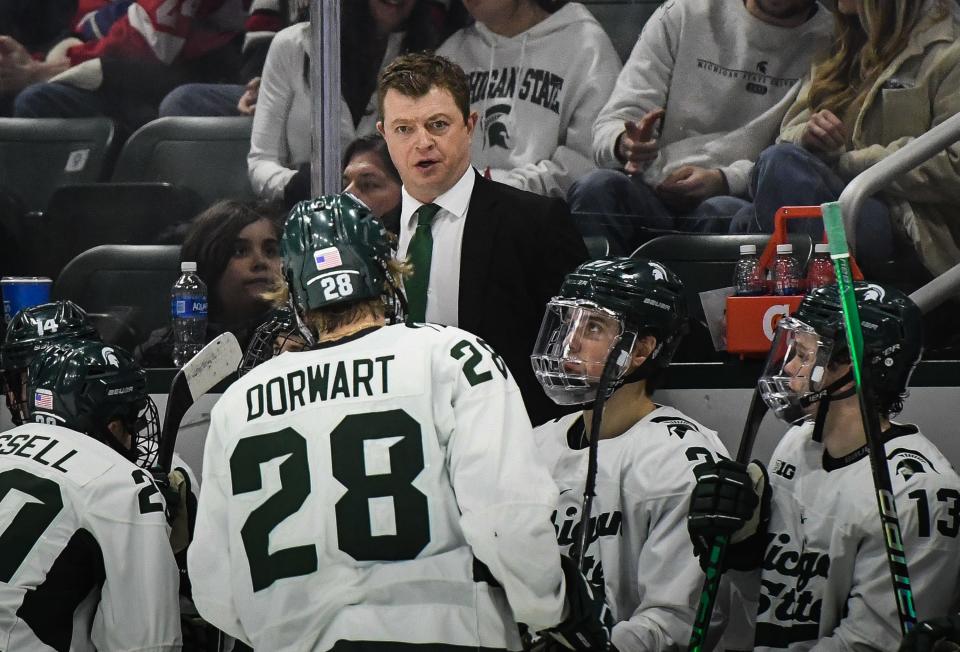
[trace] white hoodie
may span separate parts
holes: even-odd
[[[489,167],[492,178],[516,187],[550,196],[564,197],[567,189],[576,178],[593,169],[591,128],[600,110],[612,90],[622,64],[609,38],[591,13],[581,3],[569,3],[534,26],[513,38],[496,35],[480,22],[454,33],[437,52],[460,65],[469,76],[471,91],[471,109],[479,113],[478,129],[473,138],[471,157],[473,164],[482,171]]]
[[[667,0],[647,21],[610,97],[599,116],[593,131],[593,148],[598,166],[612,168],[623,167],[614,152],[617,138],[624,129],[624,120],[636,120],[658,106],[666,110],[659,136],[659,157],[646,168],[643,179],[653,187],[679,167],[687,164],[720,169],[726,177],[732,195],[745,195],[753,163],[762,150],[774,142],[782,119],[797,90],[796,82],[807,73],[814,54],[827,48],[832,35],[832,18],[822,5],[811,18],[795,29],[770,25],[749,14],[742,0]]]

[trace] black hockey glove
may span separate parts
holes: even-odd
[[[186,548],[191,538],[192,528],[191,523],[195,517],[195,505],[192,514],[189,505],[193,502],[189,475],[181,468],[173,469],[168,475],[159,467],[153,467],[150,471],[154,481],[163,496],[166,507],[166,515],[168,523],[171,527],[170,540],[175,554]]]
[[[933,619],[917,624],[903,640],[898,652],[955,652],[960,650],[960,614],[947,617]]]
[[[610,640],[613,624],[613,617],[605,601],[602,589],[598,591],[587,581],[570,557],[561,555],[561,564],[564,574],[566,589],[566,618],[557,626],[541,632],[541,636],[564,649],[575,650],[614,650]]]
[[[731,537],[723,569],[751,570],[759,565],[770,512],[770,488],[766,469],[757,460],[745,465],[722,458],[719,462],[704,464],[691,497],[688,519],[688,531],[701,565],[705,567],[714,538],[720,534]]]

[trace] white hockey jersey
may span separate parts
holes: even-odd
[[[161,495],[148,474],[105,445],[85,435],[54,425],[28,424],[0,433],[0,650],[61,652],[138,650],[155,652],[181,649],[178,598],[178,572],[168,538],[168,529]]]
[[[364,641],[390,648],[391,642],[520,649],[514,618],[539,629],[560,622],[564,599],[558,547],[550,521],[558,490],[536,455],[530,425],[519,392],[503,361],[476,337],[454,327],[395,325],[367,331],[312,351],[283,353],[233,383],[214,408],[204,454],[203,477],[195,538],[187,556],[195,603],[203,618],[261,651],[328,650],[339,641]]]
[[[696,605],[704,579],[687,532],[686,521],[697,465],[728,454],[716,434],[672,407],[660,406],[618,437],[599,440],[596,491],[590,521],[590,542],[586,550],[587,578],[604,588],[616,622],[612,640],[620,652],[666,650],[686,646],[691,632]],[[561,548],[567,553],[577,540],[588,457],[580,412],[544,424],[535,430],[537,444],[560,489],[560,504],[553,521]]]
[[[774,451],[769,468],[772,490],[772,507],[767,546],[761,572],[754,648],[760,650],[897,650],[901,636],[870,466],[865,447],[839,460],[827,456],[823,445],[812,440],[812,423],[791,428]],[[918,617],[922,619],[954,612],[957,603],[960,568],[960,479],[944,455],[913,426],[895,424],[887,433],[885,448]]]

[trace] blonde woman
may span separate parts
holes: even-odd
[[[772,231],[774,211],[780,206],[817,204],[835,199],[853,178],[960,110],[960,7],[950,0],[838,0],[835,12],[835,40],[829,57],[814,67],[784,121],[778,144],[765,151],[756,165],[753,182],[754,203],[735,217],[733,230]],[[895,180],[861,210],[857,235],[860,262],[889,259],[899,241],[902,248],[911,243],[928,271],[937,275],[960,261],[960,224],[956,219],[960,189],[960,142]],[[821,224],[808,225],[814,238],[823,237]]]

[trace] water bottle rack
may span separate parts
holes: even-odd
[[[726,339],[728,352],[745,357],[764,356],[769,350],[779,320],[795,311],[802,300],[802,295],[789,296],[767,295],[749,297],[731,296],[726,298]],[[759,260],[760,274],[765,275],[775,258],[777,245],[787,243],[787,221],[794,219],[822,219],[821,206],[793,206],[780,208],[775,215],[774,230]],[[851,258],[851,271],[855,280],[862,280],[863,276],[857,263]]]

